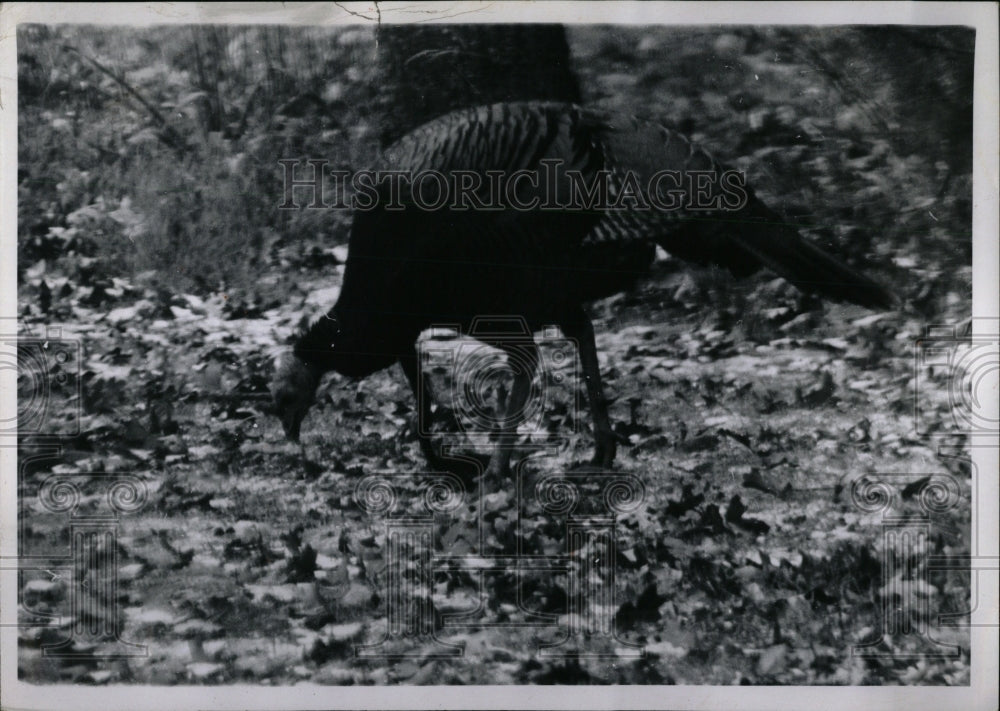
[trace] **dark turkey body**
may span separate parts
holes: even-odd
[[[483,317],[519,317],[533,331],[560,324],[582,304],[629,288],[648,268],[656,250],[652,244],[636,243],[625,249],[611,244],[573,245],[571,240],[596,220],[590,215],[549,215],[543,229],[535,223],[531,240],[544,232],[545,248],[527,250],[524,242],[513,238],[510,228],[478,222],[464,214],[452,220],[443,212],[410,219],[406,232],[381,234],[385,246],[366,256],[352,246],[351,257],[355,270],[345,282],[343,295],[334,311],[343,335],[338,345],[343,358],[351,350],[362,356],[337,369],[358,377],[388,366],[411,349],[419,333],[431,327],[450,327],[469,334],[475,320],[481,324]],[[499,318],[484,337],[481,330],[473,335],[495,346],[494,334],[503,340],[524,330]],[[354,299],[348,290],[365,284],[366,299]],[[434,246],[413,254],[412,245],[422,243]],[[355,341],[354,334],[364,335],[353,345],[343,340]],[[480,239],[468,240],[469,233],[478,233]]]

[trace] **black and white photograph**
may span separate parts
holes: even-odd
[[[3,222],[0,243],[1,703],[4,708],[844,708],[997,708],[997,459],[999,448],[997,5],[984,3],[415,3],[4,4],[0,9]]]

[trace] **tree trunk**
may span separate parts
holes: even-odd
[[[570,67],[569,49],[563,27],[559,25],[470,25],[382,25],[377,32],[378,52],[380,142],[384,147],[419,125],[455,109],[498,102],[523,100],[580,101],[579,85]]]

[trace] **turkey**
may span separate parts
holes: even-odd
[[[448,324],[467,334],[479,316],[500,314],[520,317],[528,329],[505,331],[502,318],[489,337],[472,334],[518,361],[487,477],[500,477],[507,469],[518,418],[527,400],[539,354],[530,333],[553,324],[577,344],[593,423],[596,465],[610,467],[617,445],[604,398],[592,325],[582,305],[628,288],[651,266],[657,245],[683,260],[725,266],[739,277],[767,267],[803,291],[883,310],[896,302],[887,289],[808,243],[705,150],[660,123],[564,104],[531,102],[498,104],[454,112],[419,127],[387,149],[378,169],[401,172],[413,180],[376,182],[367,197],[376,197],[355,212],[342,288],[336,304],[298,339],[291,354],[279,359],[271,392],[286,435],[294,441],[326,371],[360,378],[399,362],[416,398],[421,423],[430,422],[432,395],[421,377],[417,339],[432,325]],[[421,449],[434,468],[444,467],[423,426],[418,427]],[[441,178],[417,179],[430,170]]]

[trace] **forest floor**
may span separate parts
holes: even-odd
[[[924,607],[892,614],[904,594],[958,619],[969,607],[969,574],[930,569],[929,558],[968,556],[973,482],[952,373],[919,360],[919,341],[930,323],[959,323],[969,317],[968,267],[937,261],[959,220],[968,183],[956,177],[938,194],[940,171],[918,153],[904,154],[860,129],[850,103],[828,115],[837,97],[819,96],[793,63],[777,63],[738,34],[697,36],[677,63],[728,53],[736,64],[782,86],[768,108],[732,109],[732,87],[711,82],[668,106],[646,100],[644,110],[669,112],[677,122],[701,114],[704,140],[728,150],[752,181],[793,197],[780,208],[813,220],[805,231],[824,240],[859,219],[888,245],[871,258],[879,274],[895,278],[908,302],[934,300],[934,310],[876,313],[852,306],[818,303],[767,277],[741,283],[718,271],[689,268],[662,254],[636,289],[590,306],[615,429],[626,440],[610,473],[587,467],[593,439],[572,343],[545,333],[536,415],[522,430],[509,487],[493,491],[474,478],[428,473],[414,434],[414,398],[397,368],[356,381],[331,375],[304,427],[302,447],[285,442],[278,421],[261,410],[272,364],[303,318],[326,310],[336,299],[346,256],[346,222],[313,237],[276,240],[267,266],[251,285],[229,291],[171,286],[150,272],[120,270],[104,251],[71,250],[54,258],[25,237],[20,244],[19,329],[39,367],[22,364],[19,496],[23,573],[20,678],[37,683],[481,684],[504,683],[851,684],[965,684],[970,676],[968,628],[932,625],[925,635],[898,632],[928,620]],[[39,216],[21,216],[26,235],[70,241],[97,223],[121,236],[141,223],[142,200],[99,195],[65,146],[36,132],[67,130],[41,102],[21,106],[22,138],[53,146],[62,181],[37,182],[30,167],[21,195],[41,194]],[[623,52],[654,54],[660,40],[602,39],[598,30],[578,29],[572,40],[597,104],[614,92],[628,106],[647,96],[682,95],[677,72],[623,74],[614,67]],[[439,407],[455,411],[451,428],[437,432],[460,452],[487,452],[490,445],[456,433],[468,395],[456,373],[484,348],[471,341],[428,338],[423,349]],[[84,555],[68,556],[76,525],[112,506],[114,535]],[[790,147],[781,126],[815,132]],[[31,400],[34,376],[47,382],[44,403]],[[72,654],[49,656],[44,648],[68,640]],[[900,527],[922,537],[924,549],[912,550]],[[91,632],[111,628],[119,641]],[[110,578],[115,587],[84,586]]]

